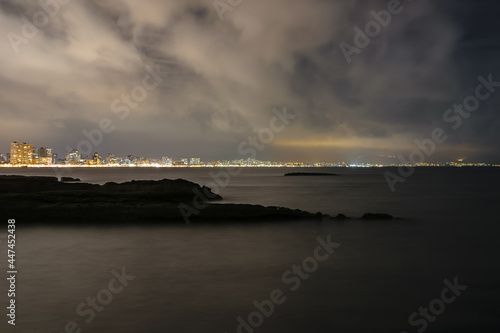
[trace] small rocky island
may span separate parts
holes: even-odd
[[[322,214],[279,207],[266,207],[258,205],[212,203],[222,200],[221,196],[213,192],[210,188],[182,179],[172,180],[164,179],[156,181],[145,180],[120,183],[109,182],[103,185],[91,184],[65,180],[61,181],[53,177],[0,176],[0,205],[12,215],[24,223],[100,223],[121,224],[141,222],[161,223],[165,222],[224,221],[235,221],[250,220],[254,221],[310,219],[316,219],[326,217]]]

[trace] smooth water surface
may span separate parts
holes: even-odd
[[[71,227],[23,227],[23,221],[17,221],[17,260],[19,271],[17,285],[18,319],[14,332],[63,332],[68,321],[75,321],[83,332],[236,332],[240,315],[245,321],[256,308],[253,302],[269,299],[272,291],[279,288],[286,299],[253,332],[417,332],[421,325],[410,326],[408,317],[441,295],[445,279],[454,280],[468,287],[429,324],[425,332],[498,332],[499,324],[500,271],[498,260],[500,252],[498,206],[499,201],[500,169],[468,169],[422,168],[392,193],[384,180],[385,169],[321,169],[317,171],[341,173],[340,177],[283,177],[283,173],[312,170],[251,168],[230,179],[228,186],[218,190],[226,202],[249,203],[280,206],[358,217],[367,212],[389,213],[403,219],[390,221],[303,221],[288,223],[238,223],[215,225],[198,224],[145,227],[101,228],[93,226]],[[214,178],[210,173],[220,173],[224,169],[76,169],[69,175],[93,183],[139,179],[182,178],[210,186]],[[284,273],[314,254],[318,237],[342,244],[292,291],[294,283],[281,279]],[[90,314],[79,315],[76,308],[88,298],[104,297],[114,270],[120,272],[123,268],[134,278],[101,309],[89,323]],[[22,174],[55,175],[50,169],[23,169]],[[3,206],[2,215],[6,218],[15,218],[15,213]],[[0,174],[20,174],[19,170],[0,170]],[[6,271],[6,257],[0,261],[0,269]],[[5,239],[0,238],[2,253],[6,253]],[[1,295],[6,295],[7,286],[5,282],[1,287]],[[3,296],[0,301],[5,310],[7,297]],[[0,327],[9,329],[4,320]]]

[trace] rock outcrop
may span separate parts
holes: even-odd
[[[161,223],[171,221],[185,221],[185,212],[189,212],[189,221],[226,221],[235,222],[245,220],[275,220],[321,218],[322,214],[315,214],[299,210],[277,207],[267,207],[256,205],[234,204],[215,204],[211,201],[219,201],[223,198],[207,187],[183,179],[172,180],[164,179],[156,181],[145,180],[120,183],[109,182],[103,185],[59,182],[56,177],[0,176],[0,205],[17,219],[26,223],[71,223],[75,222],[86,223],[125,223],[148,222]]]

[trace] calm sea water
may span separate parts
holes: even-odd
[[[178,225],[159,227],[98,228],[94,227],[24,227],[23,221],[17,220],[17,319],[15,328],[9,327],[4,313],[1,332],[65,332],[65,325],[73,320],[83,332],[238,332],[238,316],[246,320],[257,309],[253,302],[268,300],[273,289],[281,290],[286,300],[256,327],[239,328],[239,332],[415,332],[424,324],[410,325],[409,316],[439,299],[447,279],[468,287],[456,299],[427,320],[426,332],[498,332],[500,327],[498,301],[500,297],[499,236],[500,169],[421,168],[391,193],[383,176],[384,169],[251,169],[230,179],[229,185],[219,190],[226,202],[247,203],[281,206],[358,217],[367,212],[389,213],[403,219],[390,221],[304,221],[289,223],[202,225]],[[93,183],[118,182],[139,179],[183,178],[209,186],[219,169],[78,169],[67,175]],[[296,284],[282,278],[284,273],[314,254],[318,237],[342,244],[305,279],[295,291],[290,290]],[[123,268],[134,278],[117,294],[106,292],[113,276]],[[98,296],[106,303],[89,323],[90,315],[79,315],[76,309],[89,310],[86,299]],[[283,177],[284,172],[309,171],[341,173],[342,177]],[[24,169],[21,174],[54,176],[50,169]],[[7,283],[2,283],[0,300],[3,310],[7,305]],[[15,213],[2,206],[2,217],[15,219]],[[19,170],[0,170],[0,174],[20,174]],[[6,255],[0,262],[0,269],[6,272]],[[2,253],[6,253],[5,239],[0,238]]]

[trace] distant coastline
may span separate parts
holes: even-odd
[[[417,164],[364,164],[344,165],[325,163],[301,164],[274,162],[271,164],[254,165],[238,164],[210,164],[188,165],[172,165],[150,164],[142,164],[136,165],[132,164],[116,165],[87,165],[55,164],[42,165],[36,164],[18,165],[0,164],[0,168],[10,169],[31,168],[383,168],[406,167],[419,167],[424,168],[433,167],[452,168],[469,167],[473,168],[486,167],[500,167],[500,165],[483,163],[463,164],[450,162],[431,164],[433,163]]]

